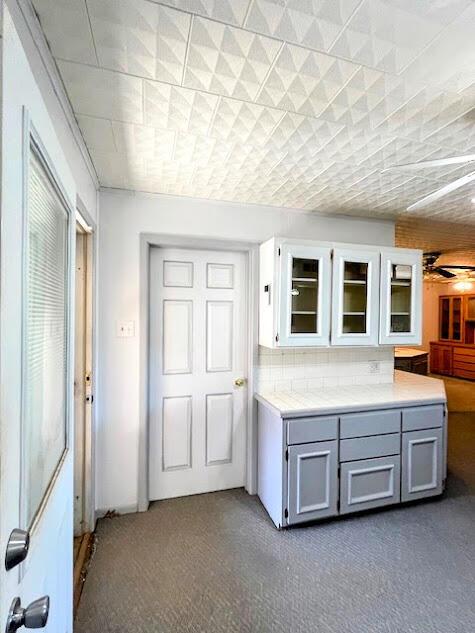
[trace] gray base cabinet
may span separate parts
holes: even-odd
[[[401,501],[408,501],[436,495],[442,493],[442,479],[443,445],[442,428],[403,433],[402,460],[403,465]]]
[[[288,524],[297,523],[336,515],[337,511],[338,492],[337,488],[338,474],[338,441],[309,443],[300,445],[290,446],[288,452]]]
[[[307,416],[303,418],[282,418],[266,405],[259,402],[258,429],[258,494],[274,523],[279,528],[338,515],[342,515],[442,494],[446,475],[446,416],[444,403],[380,410],[347,412],[328,416]]]

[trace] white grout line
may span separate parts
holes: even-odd
[[[184,84],[189,54],[190,44],[192,29],[194,22],[194,14],[191,14],[186,47],[184,59],[182,77],[180,86],[184,87]]]

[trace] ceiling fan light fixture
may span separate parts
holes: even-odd
[[[472,289],[473,284],[470,281],[462,280],[453,284],[453,288],[458,291],[463,292],[467,291]]]

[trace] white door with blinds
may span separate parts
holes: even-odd
[[[236,252],[206,251],[186,249],[152,248],[150,263],[150,349],[149,484],[150,499],[155,500],[244,486],[247,407],[247,271],[245,254]]]
[[[20,618],[37,609],[36,625],[51,633],[70,633],[72,629],[72,537],[73,481],[72,436],[71,308],[74,277],[71,263],[74,253],[74,190],[65,163],[55,164],[25,116],[25,139],[23,151],[23,196],[15,196],[21,189],[8,182],[2,210],[2,251],[1,372],[1,456],[1,522],[2,544],[7,563],[0,573],[2,628],[10,617]],[[26,544],[29,536],[29,550],[25,545],[22,556],[12,557],[12,539]]]

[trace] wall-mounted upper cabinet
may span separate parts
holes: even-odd
[[[382,250],[381,257],[381,302],[380,325],[380,344],[400,345],[405,344],[420,345],[422,340],[422,259],[420,251],[401,249]]]
[[[422,269],[420,251],[401,249],[386,249],[299,240],[273,238],[260,246],[259,329],[259,344],[268,347],[358,346],[417,344],[421,336]]]
[[[332,318],[331,341],[332,345],[350,345],[354,346],[363,345],[371,346],[378,344],[379,305],[380,253],[375,250],[363,250],[335,248],[333,252],[333,265]]]

